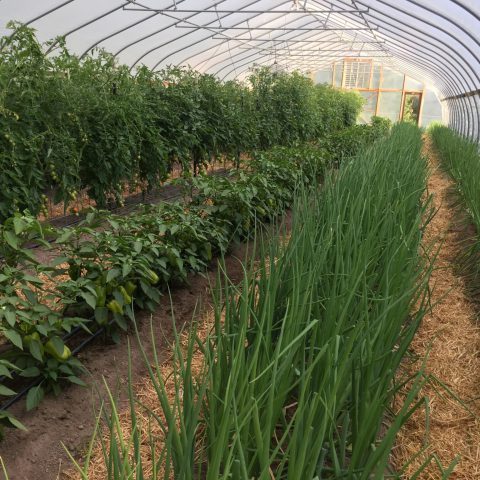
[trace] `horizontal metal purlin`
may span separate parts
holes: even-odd
[[[188,45],[184,46],[180,49],[173,53],[177,53],[180,51],[186,50],[194,44],[198,43],[198,40],[196,40]],[[164,57],[155,64],[153,68],[154,69],[167,58],[171,55],[170,54],[166,56],[168,57]],[[236,26],[244,24],[246,20],[242,20],[235,24],[229,26]],[[290,25],[294,21],[291,20],[283,26],[285,27]],[[228,40],[222,40],[220,45],[218,45],[217,49],[221,44],[225,45]],[[315,23],[313,20],[307,24],[301,25],[304,27],[311,24]],[[326,32],[320,32],[316,31],[318,32],[313,32],[314,35],[319,35]],[[205,41],[210,40],[211,36],[203,39],[200,41]],[[283,33],[278,34],[280,35],[276,35],[276,39],[284,35]],[[190,60],[195,55],[191,55],[186,59]],[[208,51],[206,50],[211,50],[211,46],[209,49],[204,49],[201,53]],[[259,26],[266,26],[267,22]],[[183,61],[178,63],[185,63],[186,60],[181,60]],[[220,56],[215,53],[214,57]],[[233,50],[236,48],[234,47],[228,50]],[[233,61],[231,55],[230,57],[230,61]],[[216,65],[222,62],[218,62],[213,65]],[[205,62],[207,60],[203,60],[201,63]],[[246,8],[250,6],[247,4]],[[215,32],[212,36],[217,34]],[[225,36],[223,33],[219,34]],[[293,38],[291,37],[285,37],[288,38]],[[217,21],[216,19],[215,25]],[[256,18],[256,16],[253,17]]]
[[[316,58],[320,57],[331,58],[337,58],[341,59],[344,56],[336,54],[323,55],[321,51],[317,55],[313,54],[308,54],[302,55],[298,54],[294,54],[288,55],[290,54],[277,53],[275,56],[272,52],[272,57],[285,58],[305,58],[312,57]],[[367,59],[378,58],[391,58],[391,55],[386,52],[386,55],[377,55],[373,56],[369,55],[362,57],[358,54],[356,55],[352,55],[351,52],[337,52],[341,54],[349,53],[344,57],[351,58],[363,58]],[[361,53],[363,52],[358,52]]]
[[[218,30],[240,30],[255,31],[259,30],[264,31],[330,31],[377,31],[378,27],[365,28],[355,27],[334,27],[304,28],[300,27],[296,28],[272,27],[227,27],[229,26],[221,27],[208,27],[184,25],[174,25],[175,28],[199,29]]]
[[[226,42],[230,40],[228,39],[233,37],[240,38],[232,33],[232,35],[225,36],[225,31],[229,29],[224,28],[221,25],[223,32],[214,34],[216,39],[217,40],[221,40],[219,41]],[[297,36],[302,34],[303,33],[307,33],[306,31],[301,32],[300,33],[296,27],[289,32],[279,32],[275,35],[274,39],[278,41],[281,36],[282,38],[284,33],[295,33],[297,38]],[[358,32],[358,28],[362,28],[363,24],[361,24],[356,26],[352,29],[357,35],[353,38],[359,40],[357,41],[361,41],[366,39],[361,35],[366,32]],[[311,31],[313,30],[308,30],[308,33],[315,35],[320,35],[323,33],[339,33],[337,32],[326,32],[322,30],[318,30]],[[273,40],[272,39],[269,34],[268,36],[271,38],[258,38],[254,39],[265,44],[267,44],[269,40]],[[343,28],[345,25],[339,23],[335,21],[331,21],[333,23],[327,26],[331,27],[335,26],[339,28]],[[250,24],[246,23],[243,19],[243,21],[236,25],[230,25],[230,27],[242,25],[248,25],[250,28]],[[167,58],[169,57],[167,56],[158,61],[153,68],[154,69]],[[323,27],[325,25],[317,20],[315,21],[317,22],[309,22],[315,25],[320,25]],[[299,28],[303,28],[307,27],[311,28],[311,25],[307,25],[303,24],[305,25],[300,25]],[[249,30],[244,28],[243,27],[243,26],[241,27],[243,28],[238,28],[244,33]],[[351,8],[351,5],[347,5],[344,7],[338,7],[343,9],[348,8],[346,9]],[[293,40],[291,39],[295,37],[287,37],[281,39],[283,40]],[[240,55],[235,50],[235,55],[233,55],[234,58],[236,58]],[[215,66],[219,64],[222,64],[223,61],[218,61],[218,62],[213,65]],[[184,46],[179,50],[185,50],[188,46]],[[262,25],[256,25],[260,27],[265,27],[270,25]],[[229,61],[234,62],[234,60],[232,59],[232,55],[230,52],[231,57]],[[368,29],[366,29],[369,35],[372,32]],[[283,29],[284,28],[291,25],[282,25]],[[190,46],[198,42],[197,39],[196,41],[189,45]],[[187,57],[187,59],[191,59],[194,55],[190,55],[192,56]],[[179,21],[177,25],[178,25],[184,22],[180,21]],[[349,41],[353,36],[354,35],[349,36]],[[306,40],[312,40],[311,38],[307,38]],[[202,53],[206,51],[207,49],[202,51]],[[236,45],[231,49],[235,48],[236,49]],[[184,60],[183,59],[180,63],[184,62]],[[249,39],[253,38],[252,37],[251,35]],[[319,6],[320,9],[323,6]],[[243,9],[247,11],[247,8]],[[288,22],[292,24],[292,21]],[[369,41],[372,38],[368,38]],[[202,41],[203,41],[207,39],[202,39]],[[238,42],[233,45],[235,45],[240,42]],[[218,38],[216,37],[221,37],[223,38]],[[215,54],[215,56],[219,56],[217,55]],[[178,50],[177,52],[174,53],[178,53]],[[269,32],[269,30],[266,31]],[[304,40],[304,38],[301,39]],[[230,49],[229,47],[229,53]],[[297,18],[299,17],[294,17]]]
[[[385,41],[367,40],[342,39],[326,40],[296,40],[294,36],[292,39],[269,39],[263,38],[259,39],[246,37],[239,37],[215,36],[215,35],[210,38],[214,40],[246,41],[269,42],[287,43],[285,42],[298,43],[338,43],[342,44],[346,43],[351,44],[351,43],[372,44],[385,44]]]
[[[446,97],[440,100],[443,101],[441,102],[445,101],[458,99],[476,96],[476,95],[480,95],[480,89],[476,89],[478,90],[474,90],[460,94],[453,96]]]
[[[352,52],[356,53],[359,52],[363,53],[368,52],[373,52],[386,51],[383,49],[323,49],[290,49],[286,47],[276,48],[266,48],[244,47],[237,47],[238,49],[245,50],[254,50],[265,51],[274,53],[275,52],[279,53],[284,51],[291,52],[291,51],[296,52],[315,52],[319,53],[324,52],[328,52],[347,53]]]
[[[226,10],[222,9],[216,10],[205,10],[183,9],[158,9],[145,7],[143,8],[138,8],[124,7],[123,10],[126,11],[152,12],[159,13],[194,13],[198,14],[207,13],[221,14],[225,13],[242,14],[297,14],[307,15],[314,14],[343,14],[348,13],[352,14],[357,13],[368,13],[369,9],[359,10],[285,10],[268,10],[270,11],[262,10]]]
[[[193,32],[189,31],[181,36],[156,45],[152,48],[150,48],[143,52],[141,56],[137,58],[131,65],[131,69],[139,62],[148,55],[171,43],[177,42],[179,38],[185,38]],[[158,65],[171,56],[187,49],[199,43],[198,38],[194,41],[186,45],[182,45],[179,49],[169,52],[167,55],[163,57],[154,65],[153,70],[155,70]],[[204,27],[229,17],[232,14],[227,14],[223,15],[217,15],[217,18],[213,21],[207,23]],[[151,34],[149,34],[145,37],[138,39],[139,42],[158,33],[158,31],[156,31]],[[243,7],[247,8],[256,4],[257,0],[250,2]],[[219,4],[223,4],[225,0],[223,0],[212,5],[217,9]],[[174,6],[178,7],[179,3],[185,0],[174,0]],[[282,0],[276,7],[280,7],[285,2]],[[243,20],[234,25],[240,25],[245,21]],[[168,14],[163,14],[168,17],[177,18]],[[187,19],[195,16],[195,14],[191,14]],[[131,42],[129,46],[133,45],[137,41]],[[199,40],[201,42],[208,39],[207,38]],[[251,19],[256,17],[254,14]],[[172,4],[171,6],[166,8],[172,8]],[[185,17],[182,21],[186,21]],[[178,18],[175,22],[178,23]],[[154,13],[153,15],[158,15]]]

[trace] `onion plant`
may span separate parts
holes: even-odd
[[[226,275],[220,273],[214,295],[214,327],[206,339],[201,340],[193,328],[186,347],[176,338],[173,380],[176,394],[172,402],[156,359],[145,358],[163,414],[162,418],[150,412],[150,422],[158,422],[164,434],[163,448],[156,452],[154,436],[145,435],[154,471],[147,477],[145,465],[138,452],[142,449],[137,410],[141,408],[130,389],[133,434],[125,437],[119,426],[116,404],[107,418],[111,433],[103,451],[109,479],[131,478],[222,479],[381,479],[392,475],[389,459],[395,435],[417,406],[415,398],[422,379],[417,377],[399,412],[390,412],[398,369],[426,309],[430,267],[421,252],[422,231],[429,218],[429,200],[425,200],[426,164],[420,154],[421,132],[412,125],[395,125],[390,137],[363,151],[358,157],[327,177],[321,189],[303,189],[297,194],[292,231],[287,244],[281,233],[258,247],[260,260],[246,260],[244,277],[238,286],[231,283]],[[199,374],[192,374],[192,359],[200,351],[205,361]],[[89,455],[83,467],[77,465],[85,480],[89,478]]]

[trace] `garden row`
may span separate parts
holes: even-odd
[[[343,93],[325,86],[314,86],[311,80],[297,74],[275,73],[267,69],[254,69],[247,84],[225,82],[189,69],[171,68],[155,73],[142,66],[134,75],[126,66],[117,65],[114,57],[103,51],[93,52],[81,58],[70,53],[61,38],[40,46],[32,29],[12,24],[13,34],[0,39],[1,62],[0,67],[0,166],[0,220],[27,208],[33,215],[46,208],[47,194],[66,205],[75,199],[79,191],[87,190],[90,197],[103,209],[110,198],[121,204],[124,189],[148,191],[166,179],[175,163],[181,164],[186,172],[197,169],[203,163],[218,158],[232,158],[238,163],[241,153],[283,145],[289,146],[309,141],[317,141],[338,130],[355,124],[363,100],[355,93]]]
[[[235,171],[230,178],[199,176],[195,178],[181,180],[187,197],[184,203],[145,207],[143,211],[131,217],[120,217],[92,210],[78,227],[59,229],[38,222],[34,216],[18,212],[0,226],[0,330],[6,344],[0,345],[0,396],[14,395],[7,380],[11,376],[42,379],[27,395],[27,407],[32,409],[49,389],[58,392],[63,381],[82,383],[78,376],[82,370],[81,364],[72,356],[64,340],[72,330],[83,329],[89,334],[102,327],[110,337],[117,338],[119,329],[126,329],[134,307],[153,309],[160,298],[160,292],[167,284],[184,280],[188,273],[202,271],[215,253],[224,253],[234,238],[243,239],[255,229],[255,222],[262,222],[282,211],[291,203],[294,188],[300,183],[311,183],[329,165],[339,164],[341,160],[388,133],[390,122],[377,118],[368,126],[352,125],[340,130],[340,123],[323,139],[322,148],[312,144],[294,147],[279,147],[255,152],[243,170]],[[55,260],[40,263],[31,247],[32,241],[43,245]],[[15,421],[2,411],[3,423],[7,424]],[[329,91],[333,97],[342,98],[337,92]]]
[[[391,473],[390,455],[396,433],[416,408],[421,377],[410,379],[412,388],[399,412],[390,412],[392,400],[403,380],[397,371],[426,309],[430,266],[421,256],[422,232],[430,215],[429,199],[425,198],[427,166],[421,155],[421,133],[416,126],[404,124],[393,127],[392,135],[328,175],[322,188],[301,188],[297,193],[293,216],[294,223],[287,246],[279,234],[261,248],[259,264],[246,265],[244,279],[240,285],[232,285],[227,278],[219,279],[223,287],[214,291],[214,328],[207,338],[200,341],[194,327],[186,340],[177,337],[175,361],[168,379],[163,378],[163,368],[145,357],[156,396],[149,411],[136,401],[131,387],[131,425],[123,432],[115,403],[105,432],[111,433],[100,451],[108,478],[151,478],[177,478],[234,479],[259,478],[306,479],[319,478],[382,479]],[[81,478],[89,478],[89,461],[87,457]],[[204,364],[192,374],[200,354]]]
[[[295,188],[302,183],[317,183],[317,175],[322,175],[327,165],[323,150],[311,146],[298,149],[276,149],[261,154],[250,162],[245,170],[235,171],[230,178],[199,176],[184,183],[185,201],[145,207],[134,215],[123,217],[92,210],[81,224],[73,228],[56,229],[42,224],[33,217],[17,214],[0,226],[0,331],[8,343],[0,346],[0,375],[42,379],[40,383],[28,392],[27,409],[35,407],[48,390],[58,393],[62,382],[82,383],[79,377],[83,369],[78,359],[73,356],[62,338],[74,329],[80,327],[88,333],[104,328],[109,338],[117,339],[120,330],[126,330],[135,308],[154,310],[166,286],[184,281],[188,274],[205,270],[214,255],[225,253],[232,241],[246,239],[258,224],[268,221],[284,211],[291,204]],[[33,239],[51,250],[54,259],[41,264],[35,257],[35,251],[28,247]],[[0,385],[0,395],[15,395],[4,383]],[[5,412],[0,412],[7,424],[13,419]]]

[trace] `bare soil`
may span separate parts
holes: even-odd
[[[26,412],[24,402],[17,403],[10,411],[28,428],[28,432],[9,430],[4,441],[0,445],[0,456],[6,465],[10,480],[51,480],[63,478],[62,471],[72,467],[62,443],[79,459],[85,451],[93,432],[95,416],[98,411],[100,400],[105,393],[103,378],[113,392],[117,392],[121,401],[126,399],[128,356],[127,341],[131,346],[132,372],[134,381],[148,374],[134,333],[122,337],[119,345],[105,344],[100,341],[90,346],[80,357],[90,374],[84,378],[89,387],[69,386],[57,398],[49,394],[36,411]],[[192,277],[188,285],[172,290],[171,301],[167,295],[153,314],[142,312],[137,315],[139,327],[139,337],[148,355],[152,354],[151,331],[152,327],[160,363],[168,358],[171,353],[168,347],[173,338],[172,312],[174,313],[176,329],[180,329],[184,324],[191,321],[198,308],[208,306],[211,298],[210,289],[215,280],[217,267],[215,262],[206,274]],[[244,272],[240,263],[251,255],[251,244],[234,245],[231,253],[225,258],[226,271],[234,283],[240,281]],[[288,228],[291,219],[288,215],[286,222]],[[5,479],[0,472],[0,479]]]

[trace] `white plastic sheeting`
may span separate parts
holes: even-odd
[[[445,121],[460,133],[480,140],[480,0],[214,0],[0,0],[0,33],[7,35],[6,24],[10,19],[29,24],[36,29],[40,40],[49,40],[57,36],[66,36],[68,47],[83,56],[96,47],[105,48],[133,69],[142,64],[156,70],[170,64],[189,65],[198,70],[211,73],[223,79],[243,78],[252,65],[276,65],[280,68],[314,71],[335,60],[347,57],[367,57],[391,66],[435,88],[443,100]]]

